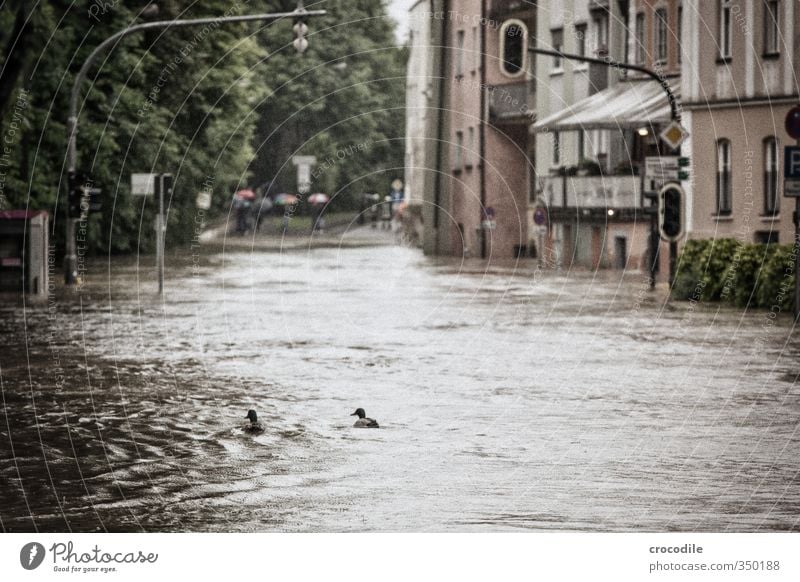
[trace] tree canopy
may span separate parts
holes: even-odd
[[[174,193],[169,203],[168,242],[188,241],[194,233],[195,197],[198,191],[212,189],[212,213],[225,213],[237,188],[263,185],[292,192],[297,187],[292,155],[315,155],[320,162],[314,172],[313,189],[338,195],[333,203],[351,207],[362,191],[387,191],[389,181],[402,174],[405,51],[394,44],[393,26],[382,0],[326,1],[313,4],[329,13],[309,20],[309,48],[302,56],[293,49],[292,20],[145,31],[124,37],[96,61],[81,92],[78,165],[103,191],[103,211],[91,217],[88,232],[94,252],[124,253],[152,247],[155,200],[130,195],[131,172],[169,172],[175,175]],[[0,140],[0,206],[48,210],[59,222],[64,216],[66,145],[69,94],[74,77],[91,51],[111,34],[135,23],[155,20],[292,11],[296,4],[290,0],[231,1],[207,0],[158,2],[158,15],[144,11],[149,2],[82,1],[33,3],[9,0],[0,11]]]

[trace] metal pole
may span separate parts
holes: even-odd
[[[795,255],[794,269],[795,283],[794,312],[795,322],[800,318],[800,197],[795,197],[795,209],[793,218],[795,227],[794,253]],[[798,139],[795,144],[800,147],[800,139]]]
[[[636,71],[647,75],[652,79],[659,82],[669,102],[671,117],[672,121],[680,121],[680,115],[677,105],[677,99],[672,91],[666,78],[657,72],[642,66],[619,62],[609,58],[601,59],[596,58],[533,47],[528,47],[528,51],[537,54],[548,56],[552,56],[572,60],[603,65],[612,68]]]
[[[97,46],[82,65],[73,82],[70,95],[68,120],[69,130],[67,157],[67,172],[76,171],[77,161],[78,104],[80,87],[87,75],[89,69],[104,49],[132,33],[145,30],[198,26],[212,24],[224,24],[257,21],[267,21],[325,15],[327,10],[306,10],[301,0],[296,10],[291,12],[207,18],[180,20],[158,21],[133,25],[110,36]],[[76,218],[66,218],[66,229],[65,284],[70,285],[77,283],[77,259],[75,235]]]
[[[156,238],[157,244],[157,250],[156,254],[158,275],[158,294],[163,297],[164,287],[164,257],[165,253],[164,234],[164,193],[165,187],[164,174],[160,174],[157,179],[158,184],[159,204],[159,209],[156,224],[157,234]]]
[[[677,247],[677,241],[670,241],[669,246],[669,285],[671,289],[674,282],[676,267],[676,261],[678,252]]]

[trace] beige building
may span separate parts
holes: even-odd
[[[563,267],[646,269],[651,218],[646,214],[641,174],[644,157],[656,153],[659,127],[670,120],[669,103],[657,82],[641,78],[603,63],[589,63],[540,54],[535,65],[543,82],[537,94],[538,120],[533,127],[536,137],[536,175],[535,190],[530,207],[531,214],[546,212],[548,219],[546,237],[550,262]],[[564,0],[557,3],[542,3],[539,8],[537,47],[585,57],[631,63],[636,56],[647,52],[649,39],[642,36],[639,47],[633,26],[644,32],[647,24],[637,19],[632,1]]]
[[[687,209],[687,227],[691,238],[733,237],[743,241],[790,243],[793,239],[793,201],[783,197],[782,147],[795,144],[785,132],[784,121],[787,111],[798,102],[798,69],[796,56],[800,46],[800,5],[794,0],[684,0],[683,27],[685,31],[682,85],[684,117],[692,135],[688,147],[691,157],[692,180]]]

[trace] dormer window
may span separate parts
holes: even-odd
[[[525,73],[527,62],[528,31],[527,26],[521,21],[516,19],[512,19],[505,22],[501,28],[500,33],[500,46],[501,68],[502,72],[508,76],[512,77],[516,77]]]

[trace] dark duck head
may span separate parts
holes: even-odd
[[[357,408],[350,416],[358,416],[358,419],[353,426],[357,428],[379,428],[379,424],[376,420],[366,417],[365,409],[361,408]]]
[[[258,421],[256,410],[250,409],[247,414],[245,418],[250,420],[250,424],[244,427],[245,432],[254,433],[259,433],[264,431],[264,429]]]

